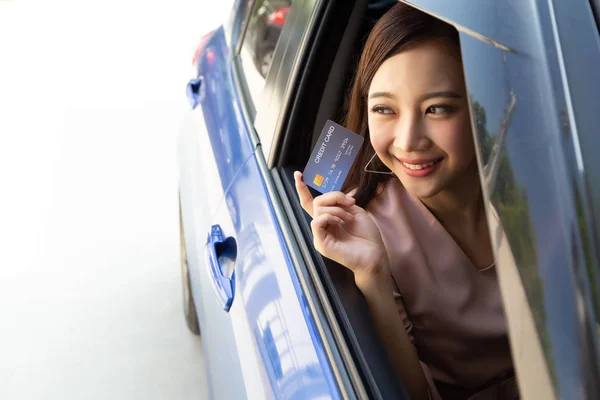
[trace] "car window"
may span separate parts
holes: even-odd
[[[590,300],[585,294],[585,281],[577,274],[592,263],[585,260],[586,233],[577,229],[585,217],[580,213],[581,191],[577,181],[578,170],[571,126],[577,127],[582,141],[585,121],[594,115],[581,99],[590,86],[595,48],[591,42],[589,23],[573,24],[571,20],[585,21],[582,7],[566,7],[562,4],[562,9],[556,8],[556,20],[547,16],[532,24],[524,23],[516,24],[509,29],[492,30],[484,26],[484,21],[460,21],[481,29],[490,36],[461,31],[461,43],[467,87],[471,101],[472,115],[482,168],[482,178],[488,201],[488,217],[492,239],[496,244],[506,312],[509,319],[522,321],[523,301],[514,301],[520,297],[513,289],[522,282],[548,372],[544,377],[543,359],[537,368],[522,361],[537,359],[535,353],[515,360],[520,382],[527,382],[542,378],[548,383],[540,386],[554,389],[558,398],[564,397],[585,379],[586,370],[596,363],[592,353],[583,354],[582,350],[596,339],[578,340],[581,334],[591,335],[593,330],[579,324],[576,310],[589,317],[594,313],[592,307],[584,309],[577,303]],[[513,9],[507,3],[498,2],[497,21],[520,17],[525,21],[531,13],[524,5]],[[532,352],[535,336],[514,331],[518,335],[510,335],[514,345]],[[581,50],[575,51],[574,44],[589,51],[585,64],[580,62]],[[525,384],[522,388],[524,398],[528,397],[529,390],[538,390]],[[568,382],[564,377],[568,374],[579,378]],[[493,26],[495,19],[490,18],[486,26]],[[551,36],[557,30],[561,36]],[[551,398],[549,393],[539,398]],[[578,359],[571,356],[579,351]]]
[[[253,6],[248,20],[246,30],[240,51],[240,57],[244,75],[253,106],[257,107],[265,83],[265,79],[273,58],[274,52],[293,0],[257,0]]]
[[[252,4],[245,0],[235,0],[228,18],[225,24],[224,23],[226,37],[231,48],[236,48],[241,37],[246,23],[248,19],[248,17]]]

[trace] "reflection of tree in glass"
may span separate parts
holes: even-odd
[[[493,140],[487,131],[487,120],[486,113],[484,107],[477,101],[473,101],[473,112],[475,123],[476,131],[478,136],[479,144],[481,150],[482,160],[482,164],[486,165],[489,161],[489,157],[493,146]]]
[[[518,185],[507,152],[502,149],[501,134],[490,135],[487,129],[487,121],[485,108],[477,101],[473,101],[473,107],[474,119],[485,172],[490,173],[490,163],[494,161],[496,150],[502,152],[496,156],[497,170],[495,178],[487,187],[492,190],[490,199],[500,218],[501,224],[511,249],[522,280],[538,331],[542,347],[546,356],[552,380],[556,383],[556,376],[553,366],[551,351],[551,346],[546,325],[547,319],[544,298],[544,287],[539,274],[537,252],[536,254],[537,243],[531,220],[527,195],[525,188]],[[508,130],[509,113],[505,112],[505,120],[502,125]],[[486,173],[484,177],[489,178]]]
[[[581,194],[577,186],[574,186],[574,198],[575,198],[578,221],[583,248],[583,252],[585,260],[586,270],[587,271],[593,298],[592,301],[595,313],[598,319],[600,316],[600,300],[597,283],[598,281],[598,276],[595,268],[595,264],[592,259],[592,248],[589,239],[590,230],[587,223],[583,201]],[[575,176],[573,176],[570,182],[575,182],[577,181]],[[600,323],[596,320],[597,325]],[[574,254],[577,254],[575,249]]]

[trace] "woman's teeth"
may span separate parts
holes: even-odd
[[[423,164],[411,164],[404,162],[402,162],[403,165],[408,168],[412,170],[421,170],[421,169],[429,167],[435,164],[441,160],[436,160],[438,161],[433,161]]]

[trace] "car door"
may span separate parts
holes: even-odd
[[[593,200],[597,194],[598,159],[593,149],[597,148],[597,127],[600,121],[594,99],[600,89],[600,39],[589,2],[500,1],[488,2],[417,0],[409,2],[424,10],[453,23],[459,29],[467,88],[469,93],[492,241],[495,247],[496,263],[508,322],[513,356],[522,399],[596,398],[600,396],[598,382],[598,230],[593,218],[598,215]]]
[[[244,130],[240,130],[241,110],[233,91],[230,76],[231,53],[224,29],[220,27],[204,38],[196,59],[197,74],[188,84],[188,95],[193,108],[184,119],[179,142],[180,178],[179,185],[181,208],[191,290],[198,315],[211,398],[246,398],[242,369],[239,361],[232,323],[217,296],[222,277],[220,269],[215,269],[215,253],[207,254],[207,243],[215,243],[212,226],[212,222],[236,173],[253,151],[253,145]]]
[[[254,399],[275,398],[279,399],[340,398],[340,392],[326,350],[327,345],[320,336],[315,318],[308,305],[297,275],[295,261],[285,240],[271,200],[272,193],[263,179],[256,153],[244,164],[226,194],[226,201],[221,204],[213,221],[213,241],[208,243],[206,252],[217,251],[218,267],[225,277],[223,295],[219,295],[222,315],[230,319],[236,344],[235,349],[242,370],[247,398]],[[229,257],[221,256],[228,250],[235,255]],[[231,384],[224,380],[221,384]]]
[[[227,350],[215,339],[204,346],[218,345],[220,350],[234,352],[241,367],[245,397],[258,399],[269,398],[292,399],[321,398],[325,399],[352,398],[356,396],[341,361],[338,350],[332,343],[328,329],[310,286],[302,272],[302,260],[298,253],[297,245],[290,238],[280,203],[269,179],[265,179],[265,163],[261,143],[269,139],[256,133],[254,126],[254,111],[270,103],[270,98],[263,93],[265,81],[253,59],[252,47],[244,49],[243,43],[231,64],[234,103],[242,106],[235,131],[246,136],[241,140],[252,142],[254,151],[244,161],[224,192],[225,200],[221,202],[211,220],[209,237],[206,246],[207,269],[213,271],[213,282],[218,281],[212,294],[220,306],[221,316],[212,315],[205,322],[210,325],[213,318],[230,320],[233,343],[227,342]],[[291,6],[284,28],[302,36],[306,33],[317,2],[313,0],[296,0]],[[231,370],[219,381],[212,379],[214,385],[231,386]],[[277,43],[275,59],[284,56],[286,44]],[[258,0],[250,14],[249,21],[256,20],[253,11],[258,11],[262,5]],[[214,387],[212,395],[216,398],[241,398],[237,397],[218,397],[214,394],[222,389]],[[212,360],[209,360],[210,375],[221,373],[213,370]]]

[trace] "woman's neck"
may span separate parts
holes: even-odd
[[[458,244],[477,269],[484,269],[494,264],[494,259],[485,210],[479,176],[473,173],[445,190],[430,198],[421,200]]]
[[[456,224],[460,224],[465,228],[480,226],[481,221],[486,218],[479,176],[473,173],[458,181],[443,191],[430,198],[421,200],[437,219],[447,228]]]

